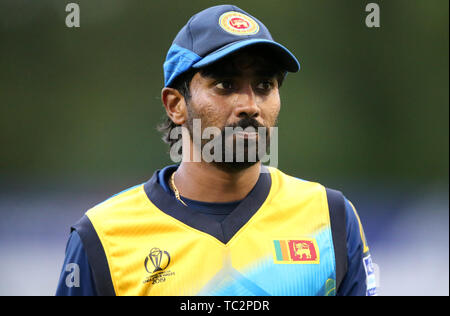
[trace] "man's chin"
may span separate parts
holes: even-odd
[[[230,172],[237,172],[245,170],[253,166],[258,163],[260,162],[258,161],[244,161],[242,162],[232,161],[230,162],[212,162],[214,165],[220,169]]]

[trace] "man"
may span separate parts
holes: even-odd
[[[263,166],[260,161],[270,144],[274,142],[273,132],[280,109],[279,89],[287,72],[298,72],[299,63],[292,53],[273,40],[267,28],[258,20],[236,6],[222,5],[209,8],[193,16],[177,35],[169,51],[164,65],[165,85],[162,91],[162,99],[168,119],[161,129],[166,133],[164,138],[171,146],[171,153],[182,151],[183,159],[179,165],[168,166],[155,172],[149,181],[118,194],[91,209],[74,225],[66,250],[66,257],[56,295],[374,295],[375,291],[371,262],[362,227],[354,207],[340,192],[328,189],[319,184],[291,177],[272,167]],[[174,137],[176,128],[182,128],[182,133]]]

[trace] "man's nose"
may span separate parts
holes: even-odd
[[[242,87],[237,93],[235,104],[234,111],[235,116],[240,117],[244,117],[246,116],[254,118],[258,117],[260,114],[260,109],[258,105],[257,99],[253,89],[250,84]]]

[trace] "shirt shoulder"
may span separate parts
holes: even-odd
[[[376,288],[375,275],[369,247],[365,236],[363,226],[357,211],[351,202],[346,197],[345,199],[347,241],[348,263],[348,269],[341,286],[338,291],[338,295],[347,296],[371,296],[376,295]]]
[[[146,202],[146,196],[143,188],[144,184],[139,184],[124,190],[110,197],[104,201],[96,205],[87,211],[86,215],[90,216],[98,213],[101,214],[105,212],[111,212],[115,210],[120,210],[126,208],[127,206],[134,205],[137,203],[141,203]]]
[[[70,235],[67,243],[65,257],[56,292],[56,296],[96,296],[97,294],[94,280],[92,276],[92,272],[83,244],[79,235],[75,230]]]

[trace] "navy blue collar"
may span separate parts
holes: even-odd
[[[187,198],[183,196],[181,196],[182,201],[190,207],[190,208],[207,215],[219,222],[223,221],[238,205],[241,201],[240,200],[231,202],[216,203],[193,200]],[[157,171],[158,182],[165,191],[171,195],[175,200],[175,195],[169,185],[170,178],[172,174],[176,171],[179,166],[177,165],[172,165],[164,168],[158,172]],[[181,202],[177,200],[178,203],[182,203]]]
[[[160,179],[161,170],[157,170],[153,175],[149,181],[144,184],[144,189],[150,201],[163,212],[172,217],[195,229],[206,233],[214,237],[225,244],[237,233],[242,226],[246,224],[262,205],[268,196],[271,186],[271,179],[270,174],[266,168],[264,172],[260,173],[260,177],[254,187],[250,192],[221,223],[204,214],[200,213],[193,208],[184,206],[175,199],[171,190],[165,190],[160,183]],[[169,166],[175,170],[178,166]]]

